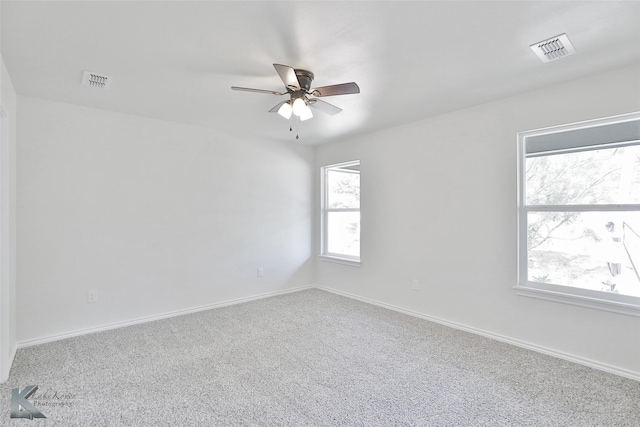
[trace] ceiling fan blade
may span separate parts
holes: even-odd
[[[287,89],[300,90],[300,85],[296,75],[295,71],[292,67],[284,65],[278,64],[272,64],[278,73]]]
[[[232,90],[243,91],[272,94],[277,95],[284,95],[284,93],[275,91],[259,89],[248,88],[233,86],[231,88]]]
[[[278,112],[281,106],[289,101],[287,100],[286,100],[279,103],[271,109],[270,108],[269,112]]]
[[[343,110],[336,106],[326,102],[319,99],[309,99],[309,105],[313,108],[330,115],[335,115],[341,112]]]
[[[318,97],[329,96],[341,95],[348,94],[355,94],[360,93],[360,89],[358,85],[354,82],[349,82],[351,83],[346,83],[315,88],[311,90],[311,94]]]

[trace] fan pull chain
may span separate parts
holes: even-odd
[[[296,120],[295,118],[296,124],[296,139],[299,140],[299,121],[300,123],[299,117],[296,116]],[[290,126],[289,131],[292,132],[293,130],[292,125],[290,120]]]

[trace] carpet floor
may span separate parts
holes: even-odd
[[[438,426],[640,426],[640,382],[624,378],[318,290],[309,290],[19,349],[8,381],[0,386],[0,426]],[[47,417],[31,420],[10,418],[11,389],[37,385],[38,389],[28,400]]]

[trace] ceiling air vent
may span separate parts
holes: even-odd
[[[550,62],[567,56],[575,53],[575,49],[569,40],[567,34],[562,34],[534,44],[530,46],[534,53],[544,62]]]
[[[82,82],[82,85],[93,87],[101,89],[108,89],[111,85],[112,77],[97,73],[92,72],[84,71]]]

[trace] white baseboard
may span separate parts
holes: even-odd
[[[68,332],[31,339],[18,342],[17,348],[23,348],[46,343],[93,333],[159,320],[203,311],[247,302],[290,293],[297,292],[313,288],[312,285],[297,287],[276,291],[214,303],[201,306],[137,318],[125,321],[118,322],[87,328],[80,329]],[[15,355],[15,348],[13,354]]]
[[[17,346],[14,344],[12,348],[7,362],[7,366],[5,368],[3,365],[3,372],[0,373],[0,384],[1,384],[7,381],[9,377],[11,368],[17,351]]]
[[[328,287],[314,284],[314,288],[322,290],[370,304],[378,306],[398,312],[460,330],[482,336],[519,347],[538,352],[547,355],[617,375],[634,380],[640,381],[640,374],[636,372],[620,368],[596,361],[527,342],[464,325],[421,313],[353,294]]]

